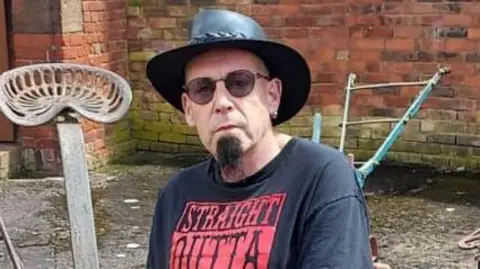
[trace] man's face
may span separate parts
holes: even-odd
[[[209,78],[216,80],[213,84],[215,88],[210,101],[201,104],[190,95],[183,93],[182,100],[186,121],[191,126],[195,126],[202,143],[212,154],[216,155],[217,142],[223,137],[236,137],[240,143],[242,150],[246,151],[256,144],[271,128],[271,114],[278,110],[281,93],[281,82],[277,79],[269,80],[263,77],[269,75],[261,60],[249,52],[238,50],[224,50],[212,51],[201,55],[191,61],[185,71],[185,82],[189,90],[199,86],[198,84],[188,87],[190,81],[200,78]],[[226,84],[234,85],[230,88],[240,87],[235,90],[240,93],[247,76],[237,75],[238,80],[232,79],[227,83],[223,80],[216,81],[220,79],[225,79],[227,75],[239,70],[247,70],[254,74],[261,74],[254,77],[252,91],[245,96],[238,96],[227,89]],[[203,87],[208,84],[203,80]],[[204,97],[209,95],[203,93]],[[206,92],[202,90],[197,92]]]

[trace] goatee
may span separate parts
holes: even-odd
[[[241,162],[242,153],[243,153],[242,147],[240,139],[235,136],[231,135],[226,136],[222,137],[218,140],[217,145],[217,157],[219,165],[221,169],[235,169],[239,167]]]

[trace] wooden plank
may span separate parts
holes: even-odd
[[[5,0],[0,0],[0,57],[0,72],[3,72],[9,69],[9,63],[10,57],[9,59],[8,43],[8,39],[6,15],[6,7]]]
[[[5,0],[0,0],[0,73],[7,71],[9,68],[9,59],[10,61],[8,46],[8,38],[6,16],[6,5]],[[2,114],[0,112],[0,142],[15,142],[15,125],[10,121]]]
[[[64,176],[71,235],[71,242],[75,269],[99,269],[97,249],[97,243],[94,222],[94,218],[89,178],[87,168],[85,146],[83,134],[80,123],[57,123],[57,127],[60,145]]]

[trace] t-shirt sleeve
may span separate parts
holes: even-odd
[[[152,222],[151,227],[149,241],[149,247],[146,262],[146,269],[156,269],[165,268],[165,265],[162,261],[163,258],[161,254],[164,250],[164,245],[159,245],[158,242],[162,242],[163,235],[161,223],[162,223],[160,219],[162,215],[166,215],[163,210],[164,206],[164,190],[160,190],[158,196],[156,204],[154,210],[154,214],[152,218]]]
[[[355,180],[353,171],[341,157],[330,162],[319,175],[318,182],[308,209],[301,235],[300,255],[298,269],[373,269],[373,265],[369,243],[369,226],[367,210],[362,192]]]

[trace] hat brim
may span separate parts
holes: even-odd
[[[195,44],[174,49],[155,56],[148,61],[146,69],[147,76],[155,90],[169,103],[183,113],[181,97],[183,92],[184,78],[184,67],[192,58],[201,53],[216,48],[235,48],[247,50],[255,54],[263,60],[270,73],[271,77],[278,77],[282,82],[282,94],[277,117],[271,122],[274,126],[278,125],[288,120],[297,114],[303,107],[307,101],[310,91],[311,77],[308,65],[304,58],[295,50],[283,44],[271,41],[259,40],[239,40],[237,39]]]

